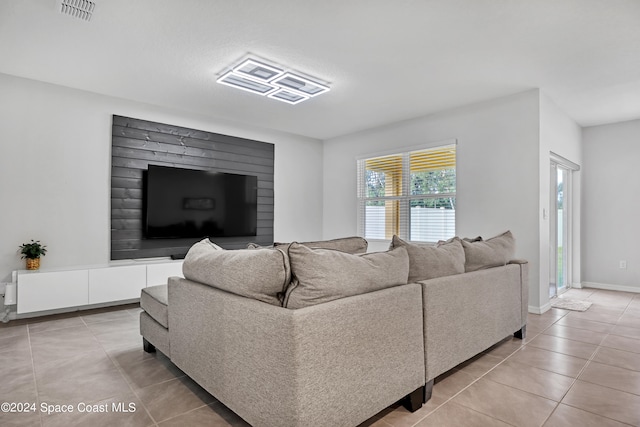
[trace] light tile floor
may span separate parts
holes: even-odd
[[[591,300],[594,304],[586,313],[552,309],[542,315],[529,315],[526,340],[509,338],[437,379],[431,400],[415,413],[410,413],[396,403],[361,425],[378,427],[519,426],[640,426],[640,294],[588,289],[573,289],[565,297]],[[25,404],[34,404],[36,411],[0,414],[1,426],[206,426],[248,426],[241,419],[187,377],[160,353],[143,353],[138,328],[139,307],[129,306],[12,322],[0,326],[0,402],[14,402],[14,409],[24,409]],[[62,412],[70,404],[74,413]]]

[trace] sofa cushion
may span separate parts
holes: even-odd
[[[342,238],[321,241],[297,242],[296,243],[315,249],[332,249],[353,254],[364,253],[367,251],[368,243],[366,239],[357,236]],[[289,243],[279,243],[274,243],[274,247],[282,246],[286,248],[291,244]]]
[[[165,328],[168,328],[168,312],[167,305],[168,296],[167,285],[157,285],[144,288],[141,290],[140,307],[152,318]]]
[[[380,252],[361,254],[353,254],[331,249],[314,249],[294,242],[289,247],[289,254],[292,271],[292,281],[284,300],[284,307],[296,309],[327,302],[346,297],[370,292],[407,283],[409,268],[409,258],[405,248],[399,248],[385,252]]]
[[[462,245],[465,253],[465,271],[468,272],[488,268],[506,265],[514,256],[515,252],[515,239],[510,231],[506,231],[505,233],[486,240],[470,242],[462,241]]]
[[[410,263],[409,278],[409,283],[445,276],[463,273],[465,272],[465,253],[459,238],[454,238],[436,245],[421,243],[410,243],[402,240],[398,236],[394,235],[391,242],[391,248],[404,247],[407,249]]]
[[[249,249],[235,250],[225,250],[211,243],[207,238],[191,247],[184,260],[183,267],[183,273],[185,278],[242,296],[255,299],[279,306],[284,292],[290,280],[290,272],[286,253],[280,250],[253,250]]]

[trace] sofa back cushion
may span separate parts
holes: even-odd
[[[298,242],[296,243],[315,249],[332,249],[353,254],[364,253],[367,251],[368,243],[366,239],[357,236],[342,238],[320,241]],[[282,247],[286,250],[289,247],[290,243],[280,243],[276,242],[273,247]]]
[[[465,253],[459,238],[454,238],[436,245],[421,243],[410,243],[402,240],[398,236],[394,235],[391,242],[391,249],[401,247],[406,248],[409,258],[410,265],[409,274],[409,283],[445,276],[463,273],[465,272]]]
[[[506,265],[514,257],[515,251],[515,240],[510,230],[502,234],[489,239],[471,242],[462,241],[462,245],[465,253],[465,271],[468,272],[488,268]]]
[[[351,254],[337,250],[325,249],[314,249],[294,242],[289,247],[289,255],[292,272],[292,282],[287,291],[284,301],[284,307],[296,309],[327,302],[346,297],[375,291],[407,283],[409,268],[409,258],[405,248],[399,248],[385,252],[380,252],[360,254]]]
[[[259,300],[271,304],[279,306],[285,290],[290,281],[290,271],[287,254],[277,249],[253,250],[249,249],[239,250],[225,250],[206,239],[192,246],[185,257],[183,265],[183,273],[185,278],[242,296]]]

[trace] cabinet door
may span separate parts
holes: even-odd
[[[184,277],[182,271],[182,261],[177,261],[169,263],[149,264],[147,266],[147,286],[152,286],[156,285],[167,284],[168,278],[173,276]]]
[[[120,301],[140,298],[140,293],[142,288],[146,287],[146,267],[142,265],[113,267],[94,269],[89,270],[89,304]]]
[[[17,314],[27,313],[86,305],[88,301],[88,270],[71,270],[69,271],[45,272],[19,272],[17,276],[17,288],[18,294]]]

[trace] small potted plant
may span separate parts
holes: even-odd
[[[32,239],[30,243],[25,243],[20,246],[20,252],[22,255],[21,259],[26,259],[26,266],[27,270],[35,270],[39,269],[40,265],[40,257],[45,255],[47,250],[45,245],[41,245],[40,241],[35,241]]]

